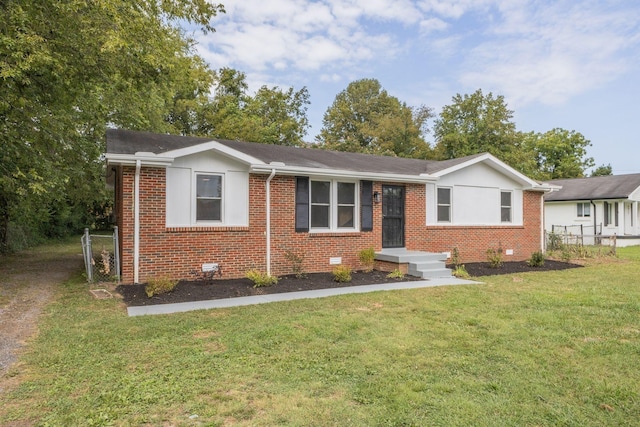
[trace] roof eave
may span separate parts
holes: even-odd
[[[146,152],[138,152],[134,154],[121,154],[107,153],[105,156],[108,165],[135,166],[139,160],[142,166],[153,166],[166,167],[172,164],[174,160],[173,157]]]
[[[265,164],[251,165],[250,171],[256,173],[270,173],[275,170],[276,174],[288,175],[318,176],[336,178],[359,179],[378,181],[384,181],[410,183],[426,183],[438,180],[438,178],[433,176],[424,174],[418,175],[412,175],[376,172],[367,172],[336,169],[315,168],[283,165],[284,164]]]

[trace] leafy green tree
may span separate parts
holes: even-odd
[[[249,94],[246,76],[243,72],[229,68],[221,68],[216,75],[216,82],[213,96],[202,105],[197,126],[193,129],[193,133],[224,139],[241,140],[272,144],[299,146],[304,145],[303,139],[309,126],[306,113],[309,102],[309,95],[306,87],[296,91],[292,88],[285,90],[275,87],[262,86],[253,96]]]
[[[409,157],[426,158],[430,155],[430,148],[424,138],[427,131],[427,122],[432,116],[432,110],[426,106],[412,107],[388,94],[376,79],[362,79],[350,83],[347,88],[338,94],[333,103],[324,114],[323,127],[316,139],[324,148],[342,151],[361,152]]]
[[[436,156],[440,159],[451,159],[484,152],[488,152],[508,162],[511,156],[515,154],[514,150],[521,140],[513,120],[513,111],[508,109],[503,96],[494,97],[491,92],[486,95],[479,89],[471,95],[463,95],[457,94],[452,98],[453,104],[444,106],[439,116],[434,123],[435,148]]]
[[[583,177],[586,169],[594,166],[594,162],[593,158],[587,156],[587,148],[592,144],[583,135],[578,132],[557,128],[544,133],[530,134],[531,146],[535,157],[538,173],[532,177],[539,179],[558,179]]]
[[[592,177],[599,176],[609,176],[613,174],[612,167],[610,164],[604,165],[604,164],[597,167],[592,171],[591,175]]]
[[[151,1],[111,0],[94,1],[76,0],[8,0],[0,4],[0,141],[0,250],[7,250],[12,230],[28,235],[54,236],[89,223],[91,215],[105,199],[103,162],[99,160],[104,148],[105,128],[109,125],[143,130],[176,131],[171,117],[189,116],[189,103],[207,90],[213,77],[203,62],[192,50],[193,42],[183,36],[177,24],[186,21],[199,25],[206,31],[212,30],[209,22],[223,7],[203,0],[173,0]]]
[[[593,166],[593,159],[586,156],[586,149],[591,143],[579,133],[558,128],[544,133],[524,133],[517,131],[513,118],[513,111],[509,110],[502,96],[494,97],[492,93],[484,95],[480,89],[470,95],[457,95],[453,97],[453,103],[444,107],[434,125],[434,132],[436,140],[435,152],[438,159],[450,159],[485,152],[489,152],[516,169],[535,179],[550,179],[579,177],[584,175],[585,169]]]

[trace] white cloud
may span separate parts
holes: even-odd
[[[419,8],[429,14],[434,14],[443,18],[458,19],[468,12],[480,9],[481,10],[485,8],[489,5],[496,2],[489,0],[422,0],[418,2]]]
[[[443,31],[449,26],[446,22],[438,18],[429,18],[421,21],[419,25],[421,35],[426,35],[433,32]]]
[[[388,66],[403,59],[413,67],[443,70],[447,75],[430,77],[449,80],[447,87],[483,88],[505,96],[513,103],[522,105],[537,102],[555,104],[614,79],[634,66],[620,54],[638,46],[638,8],[632,0],[585,0],[578,3],[568,0],[229,0],[224,2],[227,13],[219,16],[213,23],[218,31],[199,38],[199,52],[215,68],[226,66],[241,69],[250,77],[287,82],[294,76],[305,84],[312,80],[335,83],[366,72],[374,77],[378,66]]]
[[[290,70],[308,71],[323,70],[327,75],[348,74],[347,68],[369,60],[393,57],[398,51],[398,45],[393,34],[381,31],[374,25],[367,25],[369,20],[408,24],[418,22],[420,14],[411,0],[327,0],[315,1],[293,0],[231,0],[224,3],[227,13],[220,16],[214,22],[217,32],[199,37],[198,50],[214,69],[226,66],[235,67],[250,73],[259,71],[264,73],[271,69],[280,73]]]
[[[563,2],[538,6],[536,2],[520,2],[517,7],[501,5],[501,20],[485,31],[486,38],[468,50],[469,54],[460,73],[460,81],[468,87],[490,88],[504,95],[515,105],[525,105],[532,102],[551,104],[563,103],[571,97],[610,81],[627,71],[629,65],[621,54],[633,43],[638,43],[627,36],[627,32],[636,26],[634,15],[621,11],[613,11],[598,4],[583,2],[576,4],[572,2]]]

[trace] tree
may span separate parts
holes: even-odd
[[[545,133],[539,134],[529,134],[533,142],[531,145],[535,157],[538,173],[533,177],[539,179],[558,179],[583,177],[586,169],[594,166],[594,160],[590,157],[586,157],[586,149],[592,144],[583,135],[577,132],[556,128]]]
[[[452,98],[453,104],[444,106],[434,125],[434,135],[436,140],[435,151],[438,159],[449,159],[467,156],[483,152],[489,152],[510,164],[517,157],[516,148],[521,144],[521,139],[512,120],[514,112],[508,109],[503,96],[494,97],[492,93],[484,95],[479,88],[474,94],[462,96],[458,93]]]
[[[185,21],[202,26],[205,31],[213,30],[208,23],[223,7],[203,0],[174,0],[152,1],[106,0],[98,2],[50,0],[9,0],[1,3],[0,38],[0,212],[0,250],[7,250],[12,228],[26,234],[55,235],[66,228],[88,224],[92,210],[104,200],[103,163],[99,159],[103,151],[106,125],[153,131],[176,131],[171,119],[188,113],[188,103],[207,90],[213,77],[202,60],[193,53],[191,40],[184,37],[176,24]]]
[[[297,91],[292,88],[285,90],[275,87],[262,86],[253,96],[249,95],[246,76],[243,72],[229,68],[222,68],[216,74],[216,82],[213,97],[205,101],[201,108],[201,113],[197,120],[198,124],[190,128],[191,133],[224,139],[241,140],[272,144],[299,146],[304,145],[303,139],[309,126],[306,113],[310,95],[305,87]]]
[[[612,167],[610,164],[605,165],[603,164],[594,169],[591,174],[591,177],[600,176],[609,176],[613,174]]]
[[[453,99],[453,104],[444,107],[434,125],[434,132],[436,139],[435,153],[438,159],[450,159],[485,152],[489,152],[529,177],[540,180],[578,177],[583,176],[585,169],[593,166],[593,159],[586,156],[586,148],[591,144],[580,133],[557,128],[545,133],[526,133],[518,132],[512,118],[514,112],[508,109],[502,96],[494,97],[492,93],[484,95],[480,89],[470,95],[456,95]]]
[[[426,125],[433,112],[427,106],[411,107],[387,93],[376,79],[362,79],[350,83],[347,88],[338,94],[333,103],[324,114],[323,127],[316,139],[324,148],[342,151],[359,152],[425,158],[430,154],[430,148],[424,139],[427,129]]]

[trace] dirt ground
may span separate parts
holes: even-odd
[[[207,281],[183,281],[177,284],[176,288],[170,292],[149,297],[145,294],[145,285],[121,285],[116,289],[128,306],[139,306],[240,297],[255,295],[280,293],[351,286],[396,282],[400,280],[387,278],[387,273],[376,271],[370,272],[352,272],[352,281],[345,283],[335,282],[331,273],[314,273],[302,278],[291,276],[280,277],[277,284],[269,287],[253,288],[253,283],[247,279],[230,279],[218,278]],[[547,260],[542,267],[529,267],[526,261],[516,262],[505,262],[501,268],[490,268],[486,262],[466,264],[466,269],[472,277],[478,277],[490,275],[511,274],[532,271],[540,271],[559,270],[578,267],[578,265],[551,260]],[[420,279],[410,276],[404,276],[403,281]]]
[[[43,309],[51,299],[59,285],[83,268],[83,260],[79,242],[77,253],[64,254],[53,252],[49,253],[38,250],[27,251],[14,255],[0,256],[0,394],[11,385],[13,376],[9,375],[10,369],[16,361],[22,346],[35,336],[37,332],[37,321]]]

